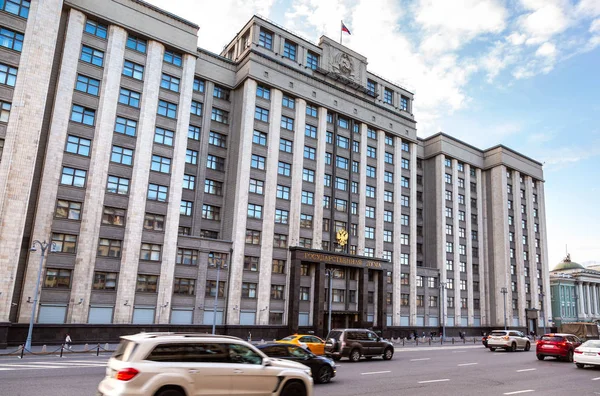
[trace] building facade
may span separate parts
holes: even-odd
[[[412,92],[367,70],[367,58],[324,36],[316,45],[263,18],[254,16],[218,56],[196,46],[198,26],[139,0],[38,0],[12,0],[0,10],[1,45],[0,50],[0,246],[0,323],[25,323],[30,320],[41,250],[29,251],[34,240],[53,242],[55,247],[43,263],[40,299],[33,316],[38,324],[149,325],[224,325],[255,329],[278,325],[288,331],[313,330],[322,335],[328,318],[328,300],[331,293],[333,326],[372,326],[383,330],[500,327],[506,311],[512,326],[527,327],[527,308],[551,307],[540,292],[549,289],[542,164],[501,145],[483,151],[442,133],[423,139],[417,138]]]
[[[550,272],[550,280],[553,323],[559,327],[562,323],[575,322],[595,322],[600,324],[600,268],[590,267],[587,268],[578,263],[571,261],[570,256],[567,254],[566,258],[554,268]]]

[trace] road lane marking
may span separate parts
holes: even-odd
[[[420,381],[417,383],[422,384],[428,383],[443,382],[450,381],[450,379],[437,379],[439,380],[434,380]]]
[[[594,378],[592,379],[593,381],[600,380],[600,377],[596,377],[598,378]]]
[[[464,353],[467,351],[452,351],[452,353]]]
[[[532,389],[528,390],[524,390],[511,392],[504,393],[504,395],[512,395],[524,393],[534,392],[534,390],[530,390]]]
[[[106,364],[104,363],[96,363],[88,362],[84,363],[74,362],[55,362],[57,363],[52,363],[52,365],[58,365],[66,367],[72,367],[70,366],[81,367],[99,367],[106,366]],[[29,364],[38,365],[44,365],[49,363],[39,362],[32,362]]]
[[[529,368],[531,369],[526,369],[516,370],[516,372],[525,372],[538,370],[535,368]]]
[[[361,375],[369,375],[378,374],[389,373],[392,371],[379,371],[375,372],[369,372],[361,373]]]
[[[32,369],[46,368],[50,369],[61,368],[68,368],[64,366],[46,365],[40,365],[20,364],[0,364],[0,366],[4,366],[8,368],[16,367],[19,368],[27,368]]]
[[[430,358],[421,358],[417,359],[412,359],[409,361],[426,361],[432,359]]]
[[[475,365],[479,364],[476,362],[472,362],[474,363],[468,363],[458,364],[458,366],[468,366]]]

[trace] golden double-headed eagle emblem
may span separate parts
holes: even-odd
[[[341,229],[337,231],[336,235],[337,243],[342,247],[346,245],[348,240],[348,233],[345,229]]]

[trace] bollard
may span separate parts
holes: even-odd
[[[24,345],[21,345],[20,348],[20,354],[19,358],[22,359],[24,354]]]
[[[476,339],[474,336],[473,340],[474,346],[476,343]]]
[[[463,344],[466,344],[466,338],[463,338]]]
[[[64,344],[62,344],[60,350],[60,357],[62,358],[63,356]]]
[[[418,346],[418,336],[415,340],[416,342],[416,346]]]
[[[402,345],[405,346],[405,338],[403,338],[402,341]]]
[[[107,352],[109,349],[109,345],[110,344],[106,343],[104,348]]]
[[[455,341],[453,337],[452,338],[452,343],[454,346],[455,342]]]
[[[84,351],[87,352],[89,351],[89,345],[86,343],[84,346]]]
[[[97,347],[96,356],[99,356],[100,349],[100,345],[98,342]]]
[[[46,353],[47,351],[47,346],[44,344],[41,351],[42,353]]]
[[[429,338],[429,344],[431,347],[431,338]]]

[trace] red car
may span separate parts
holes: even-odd
[[[536,350],[536,355],[539,360],[543,360],[547,356],[555,357],[561,360],[565,360],[569,362],[573,362],[574,349],[581,345],[581,341],[577,336],[570,334],[560,334],[552,333],[543,335],[537,343]]]

